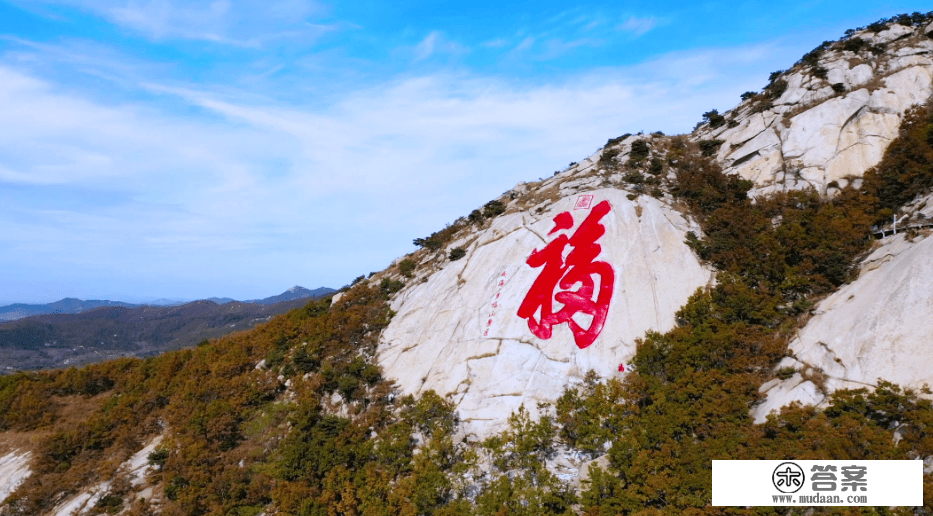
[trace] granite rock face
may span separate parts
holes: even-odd
[[[0,502],[7,498],[32,472],[30,466],[31,456],[31,452],[19,452],[17,449],[0,456]]]
[[[843,50],[841,46],[823,52],[816,67],[797,65],[775,80],[787,89],[773,88],[746,100],[723,116],[729,121],[717,127],[701,126],[692,137],[697,140],[722,140],[717,157],[728,173],[734,173],[754,182],[753,195],[785,190],[811,187],[822,193],[832,194],[834,188],[843,187],[879,162],[889,143],[897,136],[900,122],[906,110],[927,100],[933,92],[933,40],[924,34],[929,28],[913,28],[895,24],[876,34],[869,31],[857,32],[849,38],[865,40],[865,49],[857,51]],[[813,70],[822,67],[825,78],[819,77]]]
[[[812,317],[789,346],[794,358],[785,358],[776,369],[792,368],[800,372],[785,381],[774,380],[762,386],[761,390],[768,398],[751,412],[758,422],[764,421],[768,413],[794,401],[806,404],[820,404],[831,391],[876,386],[880,379],[918,390],[924,386],[933,386],[930,343],[933,339],[933,241],[926,226],[933,224],[933,195],[916,201],[902,210],[902,228],[914,226],[914,230],[885,237],[861,263],[859,278],[844,286],[818,304]]]
[[[431,389],[454,400],[466,432],[480,438],[504,429],[508,416],[522,404],[536,415],[538,402],[554,402],[567,386],[579,383],[591,369],[604,378],[620,374],[619,367],[633,357],[636,340],[650,330],[665,331],[674,326],[674,314],[697,288],[707,285],[712,272],[702,266],[684,241],[687,231],[699,229],[665,202],[645,195],[631,201],[626,190],[588,187],[585,181],[561,183],[559,191],[564,193],[545,209],[510,213],[496,218],[488,228],[449,246],[466,248],[466,257],[446,263],[444,267],[399,293],[392,306],[397,313],[384,333],[378,358],[387,375],[397,380],[404,393],[418,393]],[[607,287],[608,308],[602,330],[592,343],[583,347],[567,322],[554,324],[549,338],[531,330],[528,320],[519,316],[520,307],[547,266],[533,267],[527,263],[533,252],[542,250],[562,234],[572,238],[562,255],[569,262],[576,260],[569,252],[584,251],[585,243],[574,241],[587,231],[581,227],[586,219],[595,219],[606,231],[595,241],[599,248],[591,263],[602,263],[612,271],[612,278],[590,266],[585,275],[596,284],[590,299],[599,300],[602,285]],[[559,313],[564,305],[553,299],[556,292],[582,289],[580,281],[562,288],[552,284],[541,290],[544,299],[553,300],[552,312]],[[572,317],[582,330],[589,329],[598,317],[579,312]],[[543,307],[533,310],[533,321],[541,320]],[[574,173],[587,167],[585,161]],[[598,218],[597,209],[607,210]]]
[[[891,141],[897,137],[903,116],[909,108],[927,102],[933,94],[933,39],[926,35],[933,27],[910,27],[894,24],[881,32],[861,31],[821,52],[816,63],[800,63],[773,78],[772,86],[744,100],[737,108],[723,114],[724,120],[715,128],[703,123],[690,137],[696,141],[721,140],[716,157],[727,173],[737,174],[753,182],[752,196],[810,187],[827,196],[850,184],[859,188],[863,174],[879,162]],[[927,346],[933,336],[933,306],[929,242],[922,235],[908,242],[903,234],[886,238],[861,265],[861,276],[817,305],[813,317],[790,344],[789,356],[776,367],[786,379],[769,381],[760,388],[767,398],[751,412],[757,422],[763,422],[769,413],[791,403],[821,404],[829,392],[842,388],[872,387],[881,379],[916,388],[933,383]],[[901,215],[933,216],[933,208],[924,208],[932,199],[919,199]]]
[[[700,232],[667,192],[639,196],[623,178],[636,141],[645,141],[663,168],[664,155],[654,152],[671,146],[676,139],[642,134],[612,139],[605,148],[548,181],[519,185],[504,198],[507,212],[418,265],[431,270],[419,273],[393,301],[396,317],[383,334],[377,357],[388,376],[397,380],[402,391],[415,394],[431,389],[453,400],[468,434],[481,438],[503,429],[509,414],[523,404],[536,416],[538,404],[551,402],[593,369],[601,378],[613,376],[635,353],[635,341],[648,331],[672,329],[676,312],[697,288],[709,285],[713,272],[703,267],[685,242],[688,231]],[[706,144],[726,171],[752,181],[752,196],[811,187],[828,196],[848,184],[858,187],[865,172],[880,161],[908,109],[927,101],[933,93],[933,40],[926,35],[933,27],[908,27],[895,24],[880,32],[860,31],[775,76],[763,92],[749,95],[738,107],[700,125],[688,138]],[[752,411],[756,421],[792,401],[817,405],[835,388],[876,384],[878,377],[913,387],[929,382],[922,345],[933,333],[933,317],[925,294],[933,289],[923,277],[932,277],[923,260],[926,245],[919,240],[900,250],[892,239],[865,261],[863,277],[824,301],[790,348],[791,356],[779,365],[783,378],[761,386],[768,398]],[[572,236],[595,206],[604,201],[612,207],[600,220],[606,231],[594,261],[608,263],[615,277],[603,330],[591,345],[583,346],[567,320],[553,326],[551,336],[532,330],[541,313],[522,308],[546,267],[528,261],[561,234]],[[457,262],[436,259],[459,246],[467,253]],[[569,226],[553,233],[560,213],[569,213]],[[592,323],[592,317],[576,313],[573,319],[584,329]],[[560,309],[555,293],[565,289],[551,286],[546,295]],[[576,210],[582,196],[592,196],[592,204]],[[655,176],[668,184],[674,177],[661,171]],[[534,199],[517,208],[515,199]]]

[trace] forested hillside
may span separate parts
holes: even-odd
[[[0,374],[6,374],[12,371],[81,365],[119,357],[143,357],[192,346],[203,340],[250,328],[277,315],[304,305],[308,299],[295,299],[271,304],[231,302],[222,305],[207,301],[198,301],[177,306],[101,307],[74,314],[56,314],[36,315],[13,321],[0,322]]]
[[[677,327],[666,333],[651,332],[639,341],[631,373],[606,379],[590,373],[582,386],[568,388],[553,406],[536,407],[538,420],[523,406],[508,419],[508,431],[478,442],[464,437],[452,402],[431,392],[407,397],[385,377],[376,360],[380,333],[395,316],[389,304],[421,261],[401,259],[383,274],[361,279],[335,300],[316,301],[251,330],[147,359],[122,359],[77,369],[21,373],[0,378],[0,452],[32,452],[32,473],[2,505],[0,515],[50,514],[83,491],[98,489],[86,513],[255,515],[262,514],[324,515],[761,514],[804,514],[792,508],[720,508],[711,506],[711,459],[930,459],[933,455],[933,412],[928,391],[916,392],[882,381],[877,389],[843,390],[830,394],[824,407],[793,405],[756,426],[748,412],[761,400],[760,385],[787,372],[774,368],[788,353],[788,341],[807,321],[814,303],[857,276],[856,261],[873,247],[872,226],[886,221],[899,206],[933,190],[933,103],[911,109],[879,164],[865,173],[859,189],[851,182],[829,197],[810,189],[773,192],[749,199],[752,182],[724,173],[713,155],[718,144],[677,136],[652,139],[651,154],[622,163],[606,160],[606,174],[623,172],[627,186],[642,185],[637,195],[672,195],[703,229],[687,236],[691,249],[717,271],[714,286],[698,289],[676,315]],[[806,514],[930,514],[933,503],[933,476],[925,474],[923,508],[808,508]],[[123,462],[160,434],[165,437],[148,457],[152,468],[145,483],[135,485],[120,469]],[[503,212],[493,208],[429,236],[438,249]],[[558,461],[570,455],[586,459],[588,467],[576,484],[554,473]],[[819,385],[821,371],[807,370],[808,377]],[[917,23],[929,23],[933,16],[921,15]]]

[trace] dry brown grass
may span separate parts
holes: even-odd
[[[12,451],[17,450],[23,452],[34,451],[37,441],[42,436],[37,436],[35,432],[23,432],[7,431],[0,434],[0,455],[4,455]]]

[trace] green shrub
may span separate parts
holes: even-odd
[[[411,278],[416,265],[414,261],[409,258],[404,258],[399,264],[399,270],[402,275],[408,278]]]
[[[460,218],[453,223],[446,225],[443,229],[433,233],[429,237],[421,238],[417,238],[413,240],[414,245],[433,251],[436,251],[452,240],[454,236],[462,229],[474,220],[468,220],[464,218]]]
[[[901,206],[933,188],[933,107],[928,104],[911,108],[905,114],[900,127],[898,136],[889,146],[881,162],[864,174],[863,190],[877,196],[878,208],[874,223],[879,224],[888,222],[892,214]]]
[[[484,205],[483,216],[487,218],[491,218],[499,215],[505,212],[505,207],[502,202],[497,200],[493,200],[488,202]]]
[[[168,458],[170,453],[169,450],[160,448],[155,450],[148,455],[148,463],[161,469],[164,465]]]
[[[387,297],[399,291],[404,287],[404,283],[398,280],[392,280],[388,278],[383,278],[379,286],[380,291]]]
[[[418,246],[432,250],[436,250],[440,248],[443,244],[443,242],[436,238],[428,237],[426,238],[417,238],[413,240],[413,244]]]
[[[556,428],[551,417],[544,415],[536,422],[532,421],[528,412],[523,405],[509,417],[509,430],[502,435],[490,438],[483,442],[483,447],[489,452],[495,467],[490,484],[476,497],[477,514],[512,514],[522,516],[573,514],[572,507],[578,501],[573,489],[568,485],[563,483],[545,467],[547,459],[555,449],[554,437]]]
[[[783,79],[778,79],[773,83],[766,88],[766,91],[771,99],[778,99],[787,90],[788,86],[788,82]]]
[[[293,362],[296,369],[300,372],[304,374],[311,372],[316,371],[320,365],[320,360],[317,352],[309,346],[300,346],[293,356]]]
[[[878,33],[885,30],[889,28],[891,24],[891,19],[883,18],[870,24],[867,27],[868,30],[875,33]]]
[[[458,247],[451,250],[449,257],[450,261],[455,261],[461,259],[466,255],[466,251],[462,248]]]
[[[847,40],[843,43],[842,47],[844,51],[848,51],[856,53],[869,48],[871,46],[869,42],[861,38],[855,37]]]
[[[648,168],[648,172],[653,175],[660,175],[663,171],[663,161],[656,157],[650,160],[650,163]]]
[[[649,153],[649,146],[647,140],[637,140],[632,143],[631,150],[629,156],[629,161],[634,164],[639,163],[647,157]]]
[[[123,504],[123,498],[114,494],[108,494],[108,495],[101,497],[97,502],[95,507],[109,514],[114,514],[122,508]]]
[[[836,83],[832,84],[832,90],[837,93],[843,93],[846,89],[844,84],[842,83]]]
[[[702,114],[703,122],[707,123],[710,128],[713,129],[717,128],[723,125],[726,121],[725,117],[718,113],[718,110],[714,109],[709,111]]]
[[[833,45],[833,41],[824,41],[818,46],[803,56],[798,62],[798,64],[802,64],[807,66],[814,67],[818,66],[819,60],[823,53]]]
[[[607,140],[605,147],[608,147],[622,142],[630,136],[632,136],[632,134],[630,133],[626,133],[618,137]]]
[[[164,488],[164,492],[167,498],[172,501],[177,501],[181,490],[188,487],[189,483],[184,477],[175,475],[169,482],[167,482]]]
[[[621,152],[621,150],[616,148],[617,149],[611,149],[605,150],[601,153],[600,158],[598,162],[601,167],[610,170],[616,170],[616,164],[615,159]]]
[[[717,152],[719,148],[724,142],[723,140],[713,139],[715,140],[703,140],[698,143],[702,152],[703,156],[711,156]]]
[[[276,347],[267,354],[265,358],[266,367],[271,369],[277,367],[283,363],[284,361],[287,350],[282,348]]]

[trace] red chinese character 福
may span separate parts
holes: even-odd
[[[601,247],[597,242],[605,232],[605,228],[599,220],[612,209],[608,201],[601,201],[591,212],[572,236],[560,234],[543,249],[533,251],[526,263],[535,268],[544,266],[542,271],[526,295],[518,311],[518,316],[527,320],[529,328],[533,334],[542,339],[550,339],[553,325],[567,323],[574,334],[575,343],[582,349],[592,344],[600,333],[606,321],[614,283],[614,271],[607,262],[593,260],[601,253]],[[549,234],[573,228],[573,216],[568,212],[562,212],[554,218],[555,226]],[[579,312],[593,316],[589,328],[583,328],[571,318]],[[553,311],[553,300],[565,305],[556,312]],[[595,276],[599,276],[599,287],[594,301]],[[569,245],[571,249],[564,260],[565,248]],[[569,289],[579,283],[580,287],[574,291]],[[535,315],[540,308],[540,319],[536,320]],[[563,290],[554,294],[557,287]]]

